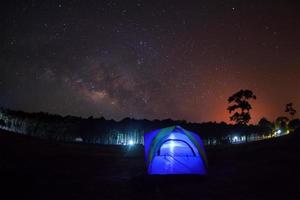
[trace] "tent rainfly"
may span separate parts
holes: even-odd
[[[183,174],[188,174],[205,175],[207,172],[207,160],[203,144],[201,138],[196,134],[187,130],[186,130],[179,126],[173,126],[165,128],[156,130],[152,132],[148,133],[144,135],[145,155],[146,163],[148,174],[153,175]]]

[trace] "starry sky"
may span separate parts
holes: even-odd
[[[256,123],[262,116],[272,120],[284,113],[286,103],[292,102],[300,114],[300,11],[299,1],[239,0],[216,1],[210,0],[186,1],[169,0],[151,1],[134,0],[122,1],[111,0],[101,1],[60,0],[42,1],[28,0],[26,1],[9,1],[1,3],[0,24],[0,106],[31,112],[41,111],[66,115],[104,117],[118,120],[125,117],[155,119],[183,119],[194,122],[215,121],[229,121],[229,115],[226,110],[228,96],[241,89],[252,89],[258,99],[253,103],[252,123]]]

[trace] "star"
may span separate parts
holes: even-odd
[[[87,3],[80,0],[75,1],[43,1],[39,3],[35,1],[25,2],[11,6],[8,2],[4,2],[2,13],[0,45],[1,50],[0,59],[0,108],[6,101],[5,106],[31,112],[38,111],[51,112],[63,115],[67,115],[107,117],[118,120],[127,117],[143,117],[149,119],[173,118],[199,122],[204,121],[228,121],[225,115],[219,114],[226,112],[227,97],[239,90],[245,88],[253,89],[259,98],[258,103],[260,107],[252,108],[255,113],[251,123],[256,123],[263,116],[273,119],[281,112],[281,106],[289,99],[300,103],[299,95],[290,89],[300,84],[298,61],[299,28],[297,19],[299,14],[291,2],[254,3],[250,0],[239,2],[214,2],[206,0],[200,2],[170,1],[161,0],[156,2],[137,1],[95,1]]]

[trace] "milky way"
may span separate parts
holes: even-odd
[[[280,115],[284,115],[284,107],[286,103],[293,102],[300,113],[300,52],[299,3],[295,1],[213,1],[209,0],[205,1],[84,1],[33,1],[4,2],[1,7],[0,86],[0,106],[32,112],[41,111],[66,115],[74,115],[86,117],[91,115],[117,119],[128,117],[155,119],[172,118],[198,122],[205,121],[228,121],[228,114],[226,110],[228,96],[240,89],[252,89],[258,98],[253,104],[253,123],[264,116],[271,120]]]

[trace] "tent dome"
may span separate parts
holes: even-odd
[[[186,130],[179,126],[173,126],[165,128],[156,130],[152,132],[145,134],[144,138],[145,152],[145,156],[148,174],[192,174],[205,175],[207,172],[207,160],[203,144],[201,138],[196,134],[187,130]]]

